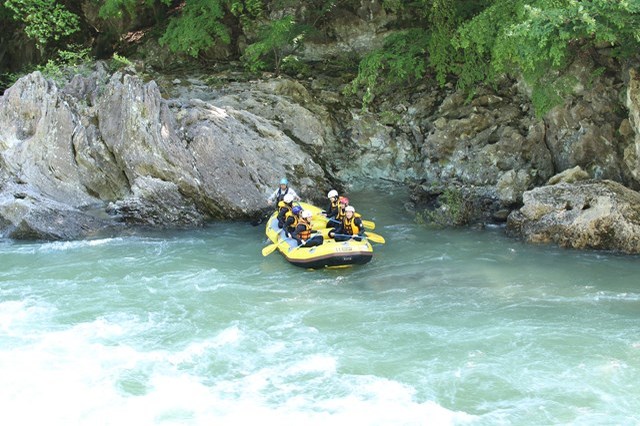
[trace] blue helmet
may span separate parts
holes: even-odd
[[[280,184],[287,185],[288,185],[289,182],[288,181],[286,178],[282,178],[280,181]]]
[[[296,215],[297,215],[302,211],[302,207],[297,205],[292,208],[292,213]]]

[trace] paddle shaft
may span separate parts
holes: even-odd
[[[371,230],[375,229],[375,223],[373,222],[361,219],[363,226],[365,229],[369,229]],[[334,218],[326,218],[328,221],[334,223],[338,224],[342,223],[341,221]]]

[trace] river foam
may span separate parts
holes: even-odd
[[[135,317],[99,318],[94,321],[60,327],[55,325],[56,309],[45,305],[28,308],[21,302],[5,302],[0,305],[0,324],[5,335],[23,338],[0,349],[0,398],[3,408],[3,418],[11,420],[11,424],[138,424],[243,424],[250,421],[313,424],[456,424],[474,417],[448,410],[431,401],[416,402],[412,386],[373,375],[356,375],[341,373],[338,359],[329,354],[313,353],[303,357],[292,357],[285,342],[274,341],[256,359],[237,362],[234,368],[215,369],[216,359],[232,363],[231,359],[247,348],[243,342],[254,337],[246,335],[237,323],[208,338],[171,349],[152,349],[135,337],[156,325]],[[266,361],[266,365],[254,365],[254,361],[273,359],[281,356],[281,362]],[[336,387],[343,389],[337,395],[331,390]],[[35,323],[40,324],[39,331],[33,332]],[[41,326],[49,317],[49,327]]]

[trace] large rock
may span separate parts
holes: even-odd
[[[369,0],[365,1],[345,2],[335,2],[331,14],[332,18],[328,22],[323,34],[311,34],[309,38],[305,43],[301,55],[307,60],[315,61],[330,60],[334,58],[356,53],[362,55],[368,53],[374,49],[383,47],[385,37],[390,33],[389,28],[397,17],[386,13],[381,0]]]
[[[7,229],[25,229],[25,222],[10,212],[25,201],[16,201],[10,188],[16,184],[27,184],[30,189],[28,211],[42,223],[49,218],[51,226],[68,227],[70,221],[55,219],[70,209],[90,223],[95,217],[101,221],[109,220],[96,212],[109,211],[113,223],[120,222],[160,226],[194,226],[210,219],[234,219],[251,217],[266,207],[266,198],[281,177],[288,177],[302,196],[314,195],[330,186],[321,167],[292,138],[304,145],[318,144],[310,133],[319,134],[324,127],[314,123],[310,114],[307,121],[315,132],[297,133],[293,128],[304,129],[303,120],[291,124],[291,137],[268,119],[229,105],[218,106],[198,99],[164,100],[155,82],[144,83],[139,77],[126,71],[109,75],[99,64],[96,71],[88,77],[77,76],[63,90],[37,72],[22,78],[0,98],[0,194],[8,207],[0,210],[0,232],[8,233]],[[29,231],[11,233],[16,237],[45,238],[77,238],[94,232],[91,226],[79,226],[70,231],[48,232],[45,226],[36,225]]]
[[[430,217],[450,201],[447,194],[460,191],[465,201],[464,223],[502,222],[510,210],[521,204],[523,192],[547,181],[554,173],[551,154],[545,143],[544,123],[534,117],[524,98],[518,93],[515,83],[505,80],[496,91],[483,89],[470,102],[462,92],[453,91],[441,102],[432,115],[423,119],[424,141],[420,144],[419,163],[416,176],[421,182],[412,190],[412,198],[418,210],[427,209],[426,217]]]
[[[619,132],[624,136],[629,136],[632,141],[624,151],[624,162],[636,182],[640,183],[640,76],[636,70],[632,68],[628,70],[628,81],[626,95],[626,103],[629,113],[628,120],[624,120],[620,125]]]
[[[531,89],[522,81],[511,83],[505,79],[493,90],[479,88],[478,93],[469,101],[464,93],[452,90],[431,115],[425,118],[421,126],[425,135],[421,150],[422,167],[417,174],[418,183],[412,194],[418,208],[443,205],[438,200],[447,188],[464,192],[466,201],[471,205],[468,217],[470,222],[486,222],[504,216],[504,212],[520,207],[525,191],[552,181],[593,178],[614,180],[638,189],[640,172],[638,128],[640,106],[638,84],[634,71],[630,71],[627,94],[628,118],[621,102],[623,82],[610,69],[602,74],[592,71],[598,66],[592,59],[580,57],[569,69],[571,86],[566,88],[565,102],[554,108],[542,118],[536,117],[531,106]]]
[[[621,251],[628,253],[640,253],[640,194],[613,181],[585,181],[572,184],[562,183],[556,185],[539,187],[524,193],[524,206],[517,211],[512,212],[508,219],[507,225],[510,232],[532,243],[554,243],[564,247]]]
[[[45,197],[25,184],[8,184],[0,194],[0,237],[16,239],[53,240],[67,240],[97,236],[116,231],[122,228],[103,213],[88,205],[81,209],[75,208],[68,205]]]

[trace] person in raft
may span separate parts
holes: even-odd
[[[300,201],[300,198],[294,190],[288,186],[289,182],[286,178],[281,178],[279,186],[268,198],[266,203],[272,204],[275,202],[276,208],[280,202],[284,200],[285,195],[290,194],[293,196],[293,200]]]
[[[360,218],[355,216],[355,210],[353,206],[345,206],[345,216],[340,223],[333,230],[329,231],[328,236],[335,239],[335,241],[345,241],[353,238],[358,241],[361,241],[364,236],[364,227]]]
[[[283,196],[283,200],[278,202],[278,213],[277,218],[278,222],[278,226],[281,230],[284,226],[285,222],[288,215],[292,214],[292,203],[295,197],[289,193]]]
[[[336,190],[333,189],[328,192],[327,197],[329,200],[328,208],[322,212],[329,219],[334,219],[338,213],[339,203],[339,196]]]
[[[295,231],[300,219],[300,214],[303,209],[298,205],[292,207],[291,214],[285,214],[285,231],[288,238],[291,238],[291,234]]]
[[[299,245],[303,245],[306,247],[320,246],[324,241],[322,235],[314,235],[313,237],[310,235],[318,231],[312,230],[311,222],[312,213],[307,210],[303,210],[300,215],[301,216],[297,226],[295,230],[292,234],[292,237],[296,239]]]
[[[344,219],[345,215],[345,210],[348,205],[349,205],[349,200],[347,197],[341,196],[340,198],[339,196],[338,210],[334,219],[334,226],[339,223]]]

